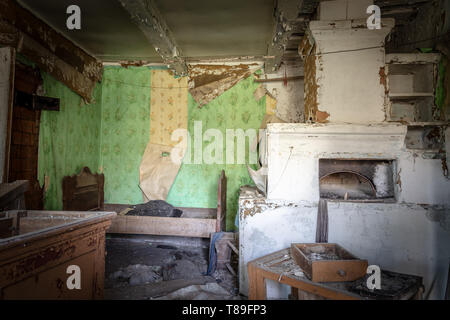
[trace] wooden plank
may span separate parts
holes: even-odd
[[[42,43],[37,41],[28,35],[22,32],[12,25],[8,25],[8,29],[14,29],[19,36],[19,40],[17,42],[16,50],[38,65],[38,67],[50,74],[59,81],[63,83],[75,92],[81,96],[88,102],[90,102],[92,98],[92,94],[95,87],[96,81],[87,77],[78,71],[70,64],[61,59],[50,50],[45,47]],[[2,29],[0,29],[0,41],[2,38]],[[0,28],[4,27],[5,23],[0,24]]]
[[[226,213],[227,191],[227,178],[223,169],[222,171],[219,179],[218,188],[218,196],[217,215],[216,228],[216,232],[226,231]]]
[[[255,263],[250,262],[247,266],[248,272],[248,296],[249,300],[256,300],[257,296],[256,292],[257,276],[256,271],[256,267]]]
[[[256,271],[256,299],[259,300],[266,300],[267,298],[267,293],[266,282],[264,274],[264,271],[261,269],[257,268]]]
[[[15,50],[12,48],[0,48],[0,57],[2,61],[0,65],[0,158],[0,183],[8,182],[8,177],[10,166],[11,133],[12,129],[13,101],[14,80],[15,70]]]
[[[88,167],[84,167],[79,174],[71,176],[65,176],[62,181],[63,195],[63,210],[79,210],[83,211],[99,209],[102,211],[104,199],[104,174],[93,174]]]
[[[77,71],[85,77],[95,82],[101,81],[103,72],[103,67],[102,63],[52,28],[47,24],[32,14],[31,12],[17,4],[17,2],[12,0],[2,0],[0,3],[0,18],[8,22],[15,27],[22,33],[26,34],[40,43],[50,52],[66,63],[72,66]]]
[[[318,295],[314,294],[298,289],[296,289],[298,293],[297,300],[325,300],[327,299]]]
[[[33,231],[29,233],[19,235],[6,239],[0,239],[0,253],[4,250],[6,250],[12,247],[21,248],[23,247],[31,250],[32,246],[23,246],[23,244],[28,242],[32,239],[34,241],[46,240],[49,236],[60,235],[62,239],[65,239],[65,232],[76,229],[78,230],[86,226],[103,224],[102,225],[105,229],[109,227],[111,223],[111,219],[117,214],[112,212],[84,212],[52,211],[36,211],[30,210],[26,211],[27,215],[27,219],[34,217],[39,218],[53,217],[55,216],[72,218],[62,226],[58,225],[44,230],[44,229]],[[8,211],[8,213],[12,213],[16,211]],[[13,250],[9,252],[15,252]]]
[[[13,226],[13,218],[11,217],[7,217],[3,218],[0,218],[0,238],[7,238],[12,236],[13,234],[14,227]]]
[[[304,76],[292,76],[290,77],[282,78],[278,78],[260,79],[254,79],[253,81],[257,83],[261,83],[276,82],[289,81],[300,80],[304,79]]]
[[[366,260],[338,260],[336,261],[313,261],[313,274],[312,281],[317,282],[340,282],[353,281],[362,277],[366,274],[368,263]]]
[[[217,208],[202,208],[182,207],[174,207],[182,211],[183,211],[182,218],[193,218],[212,219],[216,219],[217,213]],[[127,209],[132,207],[134,205],[124,204],[110,204],[104,203],[104,211],[114,211],[119,213]]]
[[[14,99],[14,106],[21,106],[33,110],[41,110],[60,111],[60,98],[54,98],[36,95],[37,94],[30,94],[19,90],[15,90]]]
[[[136,216],[126,216],[117,216],[113,219],[111,227],[107,232],[110,233],[135,234],[161,235],[174,236],[210,238],[211,233],[215,232],[216,223],[216,219],[177,218],[169,217]]]
[[[23,41],[22,46],[18,48],[18,52],[22,54],[34,62],[43,70],[49,73],[59,81],[63,83],[86,100],[87,102],[91,102],[92,98],[92,94],[95,87],[96,82],[86,77],[81,73],[77,71],[74,67],[61,59],[28,35],[23,34]]]
[[[135,234],[163,235],[174,236],[196,237],[209,238],[212,233],[216,232],[225,231],[226,217],[226,184],[227,182],[224,170],[222,172],[218,184],[218,204],[217,209],[187,208],[179,208],[186,211],[186,215],[180,218],[166,217],[138,216],[126,216],[128,215],[117,216],[113,221],[108,233]],[[217,217],[206,218],[211,215],[212,209],[217,213]],[[205,217],[203,218],[193,218],[195,217]]]
[[[279,274],[274,273],[266,270],[260,269],[260,277],[261,277],[282,283],[299,289],[328,299],[339,300],[358,300],[362,298],[358,296],[349,292],[346,292],[329,287],[321,286],[311,283],[305,281],[301,281],[297,279],[294,279],[288,276],[283,276],[279,282]]]
[[[174,207],[179,210],[183,211],[182,218],[195,218],[212,219],[216,219],[217,213],[217,208],[198,208],[178,207]]]

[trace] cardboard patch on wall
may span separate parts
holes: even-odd
[[[146,202],[150,200],[165,200],[178,173],[181,164],[172,161],[171,153],[177,153],[184,156],[185,148],[166,146],[158,144],[149,143],[146,148],[140,167],[140,187],[144,197],[144,201]]]

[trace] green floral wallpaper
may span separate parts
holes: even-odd
[[[41,117],[39,141],[39,155],[38,166],[39,180],[42,186],[46,175],[49,182],[48,189],[45,194],[44,205],[47,210],[62,210],[62,178],[67,175],[72,175],[79,172],[84,166],[88,166],[94,173],[99,167],[100,129],[101,101],[101,86],[97,85],[94,94],[93,103],[86,105],[78,95],[46,73],[43,73],[43,84],[46,95],[52,97],[60,99],[60,111],[42,111]]]
[[[143,199],[139,186],[139,166],[146,146],[149,140],[150,118],[150,80],[151,76],[150,69],[145,67],[132,67],[128,68],[114,67],[107,67],[104,72],[103,81],[101,125],[101,139],[100,156],[101,166],[105,175],[105,203],[128,204],[142,203]]]
[[[92,171],[103,171],[105,175],[105,203],[135,204],[143,201],[139,185],[139,168],[142,156],[149,140],[150,122],[151,69],[147,67],[105,67],[103,82],[96,87],[94,103],[86,106],[80,97],[50,76],[44,73],[44,85],[47,95],[61,99],[61,108],[59,112],[46,111],[42,112],[39,157],[39,178],[42,185],[46,174],[50,179],[50,185],[45,197],[45,208],[52,210],[62,209],[62,196],[61,183],[63,176],[78,173],[83,166],[89,166]],[[245,165],[191,164],[184,163],[181,168],[169,194],[167,201],[176,206],[214,208],[217,204],[217,184],[221,169],[225,170],[228,178],[227,225],[229,230],[233,230],[240,185],[252,184]],[[258,101],[252,96],[258,85],[253,81],[253,77],[248,77],[208,104],[200,108],[190,95],[188,101],[188,130],[194,135],[194,121],[202,121],[203,132],[210,128],[220,129],[225,138],[225,129],[238,129],[259,128],[265,113],[265,98]],[[203,149],[208,145],[203,142]]]
[[[225,164],[221,165],[215,164],[211,165],[205,164],[183,164],[169,193],[167,201],[175,206],[213,208],[217,206],[217,184],[221,170],[225,170],[228,179],[227,192],[227,230],[233,230],[235,218],[238,208],[239,187],[246,184],[253,184],[245,165],[229,165]],[[224,137],[224,161],[225,159],[225,130],[240,128],[244,130],[251,128],[259,129],[265,113],[265,97],[256,102],[253,94],[259,84],[255,83],[251,75],[200,109],[194,99],[189,95],[188,105],[189,111],[189,118],[188,129],[192,138],[194,134],[194,121],[201,121],[203,132],[210,128],[220,129]],[[203,149],[207,146],[204,142]]]

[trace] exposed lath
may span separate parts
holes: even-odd
[[[138,26],[150,42],[166,64],[179,76],[187,75],[187,67],[185,61],[181,56],[181,52],[177,46],[173,36],[165,21],[160,13],[153,0],[120,0],[120,2],[123,6],[130,14],[133,20]]]

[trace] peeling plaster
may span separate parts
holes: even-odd
[[[299,78],[288,80],[291,78],[304,75],[304,71],[303,67],[294,65],[292,66],[288,65],[280,68],[276,73],[264,74],[260,77],[264,80],[289,78],[287,81],[273,81],[263,82],[270,98],[266,98],[266,110],[267,114],[273,115],[285,122],[292,123],[299,123],[304,122],[304,79]]]
[[[324,112],[319,110],[317,110],[315,114],[316,118],[316,121],[320,123],[326,123],[328,122],[327,118],[328,119],[330,115],[328,112]]]
[[[304,100],[305,120],[308,121],[316,122],[316,113],[318,109],[317,96],[319,86],[316,81],[316,65],[317,61],[315,53],[316,50],[315,45],[311,44],[311,40],[307,33],[304,37],[299,47],[299,54],[303,57],[304,63],[304,71],[305,75],[304,80]]]
[[[188,84],[190,93],[196,102],[202,107],[235,85],[241,80],[249,76],[260,68],[260,64],[255,63],[249,64],[230,65],[200,64],[192,64],[188,66],[189,81]]]

